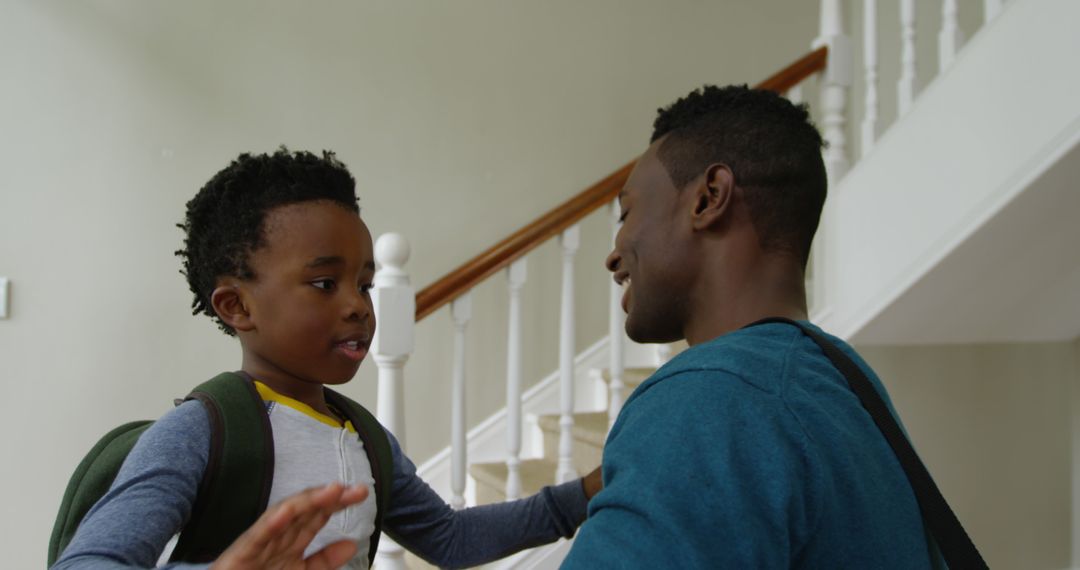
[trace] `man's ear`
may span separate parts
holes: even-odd
[[[716,226],[731,210],[734,193],[734,176],[732,170],[727,165],[720,163],[710,164],[706,170],[703,182],[695,189],[693,219],[693,228],[698,231]]]
[[[255,327],[243,295],[243,290],[238,281],[231,279],[220,283],[211,294],[211,303],[215,312],[223,322],[237,331],[249,331],[254,329]]]

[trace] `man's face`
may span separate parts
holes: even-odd
[[[252,253],[250,261],[256,277],[242,286],[248,290],[249,310],[255,329],[244,335],[246,355],[258,360],[260,373],[273,378],[259,378],[276,389],[295,383],[341,384],[352,379],[366,353],[375,329],[375,322],[369,290],[374,277],[375,267],[370,233],[357,214],[330,201],[315,201],[283,206],[270,211],[265,220],[266,245]]]
[[[683,338],[689,289],[695,269],[689,242],[691,204],[684,204],[687,193],[676,189],[667,171],[655,154],[662,140],[652,145],[638,161],[620,195],[621,225],[615,239],[614,249],[606,261],[607,268],[613,272],[615,281],[624,286],[623,307],[627,314],[626,331],[629,337],[638,342],[671,342]]]

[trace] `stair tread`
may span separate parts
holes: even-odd
[[[624,387],[631,390],[642,383],[657,370],[655,367],[628,367],[623,370],[622,378]],[[610,384],[611,380],[611,371],[608,367],[602,370],[601,376],[605,382]]]
[[[543,458],[525,459],[521,462],[520,471],[522,486],[522,496],[528,496],[537,492],[545,486],[554,484],[556,470],[558,464],[556,460]],[[471,474],[478,484],[484,484],[504,493],[509,471],[505,462],[489,462],[487,463],[472,463],[469,468]]]
[[[609,419],[607,410],[597,412],[579,412],[573,414],[574,426],[571,433],[574,438],[597,447],[602,447],[606,439]],[[543,431],[558,433],[560,429],[559,422],[560,414],[545,414],[538,417],[538,425]]]

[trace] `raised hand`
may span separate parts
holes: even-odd
[[[365,500],[370,492],[365,485],[348,487],[336,482],[325,486],[306,490],[292,496],[271,507],[212,564],[211,570],[329,570],[339,568],[355,555],[357,546],[353,541],[345,540],[333,543],[305,559],[303,553],[315,536],[335,512]]]

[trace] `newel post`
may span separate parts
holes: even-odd
[[[372,296],[376,320],[376,331],[372,342],[371,351],[378,369],[378,419],[398,440],[404,450],[405,444],[404,401],[404,366],[414,349],[415,307],[415,293],[404,266],[410,256],[410,246],[401,234],[389,233],[379,237],[375,246],[375,256],[380,267],[375,276]],[[379,545],[377,566],[384,569],[398,570],[406,568],[403,548],[384,535]]]

